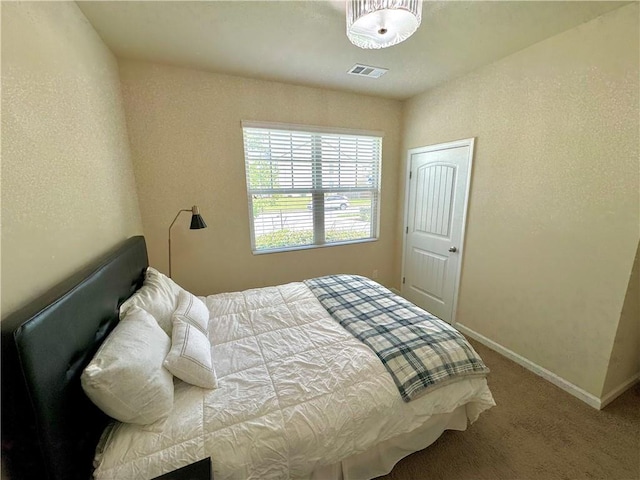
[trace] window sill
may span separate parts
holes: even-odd
[[[277,253],[293,252],[296,251],[332,247],[350,245],[365,243],[370,243],[378,241],[378,238],[368,238],[370,239],[354,240],[328,243],[320,245],[309,245],[289,247],[276,248],[272,249],[258,250],[252,250],[253,255],[259,255]]]

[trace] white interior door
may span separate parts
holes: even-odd
[[[402,294],[409,300],[445,321],[452,323],[454,319],[462,260],[464,232],[466,217],[474,139],[468,139],[455,142],[413,149],[408,152],[408,184],[405,212],[405,241],[403,253],[403,271]]]

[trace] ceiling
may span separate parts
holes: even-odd
[[[415,34],[403,43],[381,50],[363,50],[351,44],[345,33],[345,1],[250,1],[234,0],[230,1],[140,1],[76,2],[107,45],[117,57],[150,61],[254,78],[355,92],[397,99],[405,99],[594,18],[630,2],[592,1],[424,1],[421,26]],[[388,68],[389,72],[378,79],[358,77],[345,73],[356,63]]]

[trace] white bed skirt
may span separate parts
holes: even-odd
[[[455,430],[464,431],[467,427],[467,417],[466,408],[463,404],[451,413],[433,415],[423,425],[409,433],[402,434],[380,443],[365,452],[348,457],[337,464],[329,465],[314,470],[311,480],[368,480],[380,476],[388,474],[401,459],[434,443],[442,434],[446,430]]]

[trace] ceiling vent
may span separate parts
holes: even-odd
[[[360,64],[356,64],[350,69],[349,69],[347,73],[358,76],[373,78],[378,78],[384,74],[388,71],[388,69],[369,66]]]

